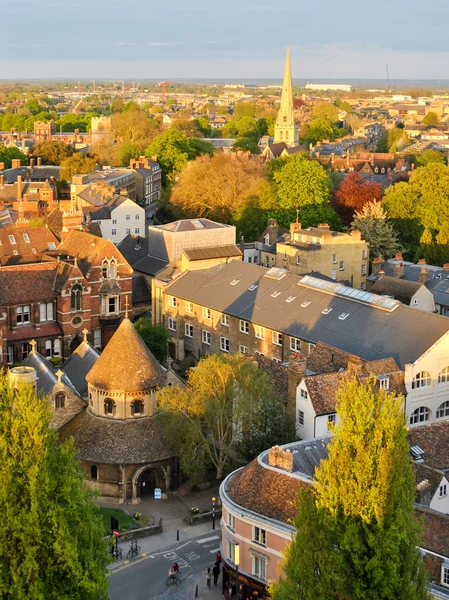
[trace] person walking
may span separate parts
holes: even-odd
[[[210,567],[209,566],[207,570],[206,579],[207,585],[210,590],[211,587],[211,576],[212,576]]]
[[[216,562],[213,568],[213,571],[214,585],[217,586],[218,578],[220,574],[220,566],[219,562]]]
[[[219,550],[216,554],[216,561],[219,565],[220,566],[221,566],[222,558],[221,552]]]

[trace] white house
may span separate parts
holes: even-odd
[[[145,237],[145,210],[133,201],[124,196],[115,195],[103,205],[83,208],[84,217],[86,222],[94,222],[99,224],[101,229],[102,237],[110,240],[116,244],[120,243],[129,234]]]

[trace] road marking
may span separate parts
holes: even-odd
[[[214,541],[221,538],[220,537],[220,536],[215,535],[215,536],[210,537],[199,540],[195,540],[198,542],[196,543],[202,544],[210,541]]]
[[[178,550],[184,547],[190,543],[191,541],[190,539],[189,541],[180,546],[179,546],[175,549]]]
[[[152,558],[155,558],[155,556],[153,555],[148,555]]]
[[[212,555],[213,554],[217,553],[220,549],[221,548],[217,548],[209,551]]]

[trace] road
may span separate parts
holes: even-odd
[[[164,549],[141,557],[126,565],[122,565],[114,570],[111,575],[109,592],[110,600],[153,600],[157,598],[186,598],[191,595],[193,583],[201,572],[205,573],[208,566],[213,567],[215,556],[220,544],[220,537],[218,533],[213,533],[182,542],[177,542]],[[166,582],[168,570],[174,562],[178,563],[181,571],[182,579],[180,584],[167,587]]]

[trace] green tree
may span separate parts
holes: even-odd
[[[169,438],[174,440],[178,447],[178,453],[183,471],[190,475],[203,471],[206,465],[212,465],[216,472],[216,478],[221,479],[231,464],[243,435],[251,429],[253,423],[260,419],[261,408],[274,396],[271,385],[266,374],[255,366],[252,361],[242,355],[210,355],[202,359],[194,370],[189,371],[187,388],[167,387],[162,389],[158,397],[158,403],[161,410],[159,417]],[[285,411],[282,404],[278,402],[279,412]],[[270,426],[266,423],[269,435],[273,435]],[[269,409],[273,411],[274,403]]]
[[[370,247],[370,260],[376,257],[380,257],[385,260],[389,259],[401,250],[397,234],[392,224],[389,222],[380,202],[369,202],[365,204],[360,212],[355,212],[353,221],[351,225],[351,230],[358,230],[362,233],[362,238],[368,242]]]
[[[31,155],[36,158],[41,158],[43,163],[47,165],[61,165],[61,162],[73,155],[75,151],[74,147],[63,142],[43,141],[41,142],[37,142],[32,148]]]
[[[432,111],[431,111],[427,113],[423,119],[423,123],[427,125],[436,125],[439,123],[439,119],[438,114]]]
[[[319,141],[326,140],[333,141],[338,137],[339,131],[334,123],[325,118],[318,118],[313,120],[305,131],[305,140],[307,144],[315,145]]]
[[[343,381],[337,392],[337,411],[342,422],[334,428],[334,435],[328,447],[328,456],[315,472],[315,485],[298,494],[298,514],[295,520],[296,534],[284,560],[285,577],[272,587],[272,600],[324,600],[342,598],[354,600],[428,600],[423,560],[418,548],[420,540],[420,528],[413,515],[415,490],[414,475],[410,461],[403,407],[404,398],[379,389],[374,377],[363,383],[352,377]]]
[[[445,158],[441,152],[432,149],[428,149],[423,151],[416,156],[415,160],[416,162],[416,166],[425,166],[431,163],[435,163],[446,164]]]
[[[111,128],[115,139],[119,144],[128,143],[138,145],[142,149],[152,142],[159,131],[159,125],[157,121],[151,118],[144,112],[139,109],[130,109],[122,113],[117,113],[112,115],[112,123]]]
[[[170,336],[167,330],[163,327],[159,325],[153,325],[150,319],[140,318],[133,324],[147,346],[159,362],[165,362],[167,359],[167,347]]]
[[[333,123],[337,123],[339,119],[338,118],[338,111],[335,105],[325,102],[317,103],[313,108],[311,112],[311,120],[320,119],[325,119]]]
[[[235,121],[237,121],[242,118],[245,117],[255,118],[256,114],[256,103],[252,102],[238,102],[234,108],[234,112],[233,116]]]
[[[60,179],[67,181],[71,180],[75,174],[85,174],[93,172],[95,169],[96,163],[95,159],[85,156],[79,152],[75,152],[73,155],[65,159],[61,162]]]
[[[15,159],[20,159],[22,165],[26,165],[28,161],[27,156],[23,153],[16,147],[8,147],[0,146],[0,162],[5,162],[5,168],[7,169],[11,168],[12,160]]]
[[[4,519],[0,531],[0,597],[5,600],[104,600],[108,599],[106,569],[109,562],[102,521],[98,507],[93,503],[91,494],[83,484],[83,478],[72,441],[58,445],[57,432],[50,424],[52,411],[45,398],[37,397],[31,385],[15,390],[4,371],[0,378],[0,502]]]
[[[275,172],[273,176],[274,180],[277,185],[277,191],[280,209],[298,209],[310,204],[325,204],[329,203],[330,193],[330,181],[323,167],[316,162],[309,160],[305,154],[301,153],[297,153],[288,159],[280,170]]]
[[[119,146],[118,151],[118,159],[120,166],[128,167],[132,159],[137,159],[141,155],[142,147],[138,144],[130,142],[125,142]]]

